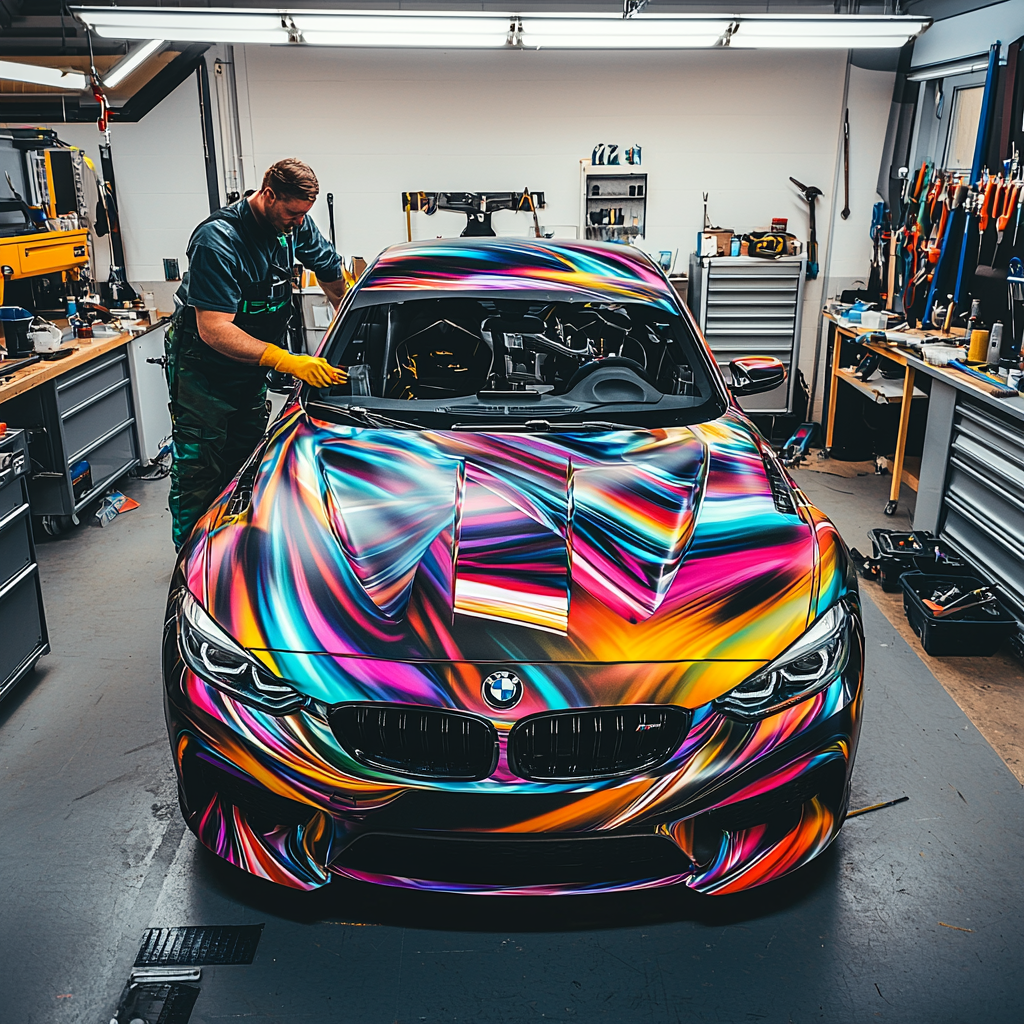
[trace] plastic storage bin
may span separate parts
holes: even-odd
[[[936,591],[946,591],[955,586],[965,593],[990,584],[971,576],[932,574],[909,572],[900,577],[905,614],[911,626],[920,639],[927,654],[934,656],[991,656],[1017,629],[1016,620],[998,600],[994,605],[973,607],[946,618],[936,618],[924,603],[924,598],[931,598]]]

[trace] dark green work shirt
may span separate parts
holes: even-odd
[[[242,287],[267,279],[272,264],[278,267],[289,267],[289,244],[293,245],[293,259],[315,273],[320,281],[333,282],[342,277],[340,257],[308,215],[290,237],[277,233],[255,217],[245,198],[234,205],[239,208],[246,230],[248,245],[240,245],[235,227],[222,219],[202,223],[194,232],[187,249],[189,268],[183,283],[188,305],[204,310],[234,313],[239,312],[243,298]]]

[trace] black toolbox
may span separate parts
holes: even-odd
[[[872,544],[872,554],[878,565],[879,573],[878,578],[883,590],[889,592],[898,592],[900,588],[900,577],[907,572],[941,573],[948,575],[969,575],[974,571],[955,554],[946,550],[933,535],[925,531],[897,531],[885,529],[873,529],[867,532]]]
[[[994,604],[972,607],[938,619],[924,603],[924,599],[933,599],[939,593],[946,594],[955,587],[961,595],[990,585],[976,577],[952,574],[947,575],[909,572],[900,577],[905,614],[911,626],[920,639],[925,652],[932,656],[991,656],[1017,629],[1016,619],[998,599]]]

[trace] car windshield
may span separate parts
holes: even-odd
[[[684,318],[658,305],[638,302],[556,301],[488,297],[427,297],[358,306],[341,318],[323,353],[331,363],[348,368],[349,382],[318,393],[315,399],[320,415],[332,410],[384,426],[386,418],[413,426],[440,428],[583,422],[648,427],[681,425],[717,418],[727,405],[720,385],[713,380],[708,359]]]

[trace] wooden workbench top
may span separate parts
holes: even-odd
[[[95,359],[131,341],[134,335],[128,332],[123,332],[114,336],[89,339],[75,339],[65,344],[74,344],[78,348],[71,355],[57,360],[42,360],[15,372],[10,380],[0,385],[0,403],[7,401],[45,382],[53,379]],[[0,377],[4,376],[3,370],[4,362],[0,360]]]

